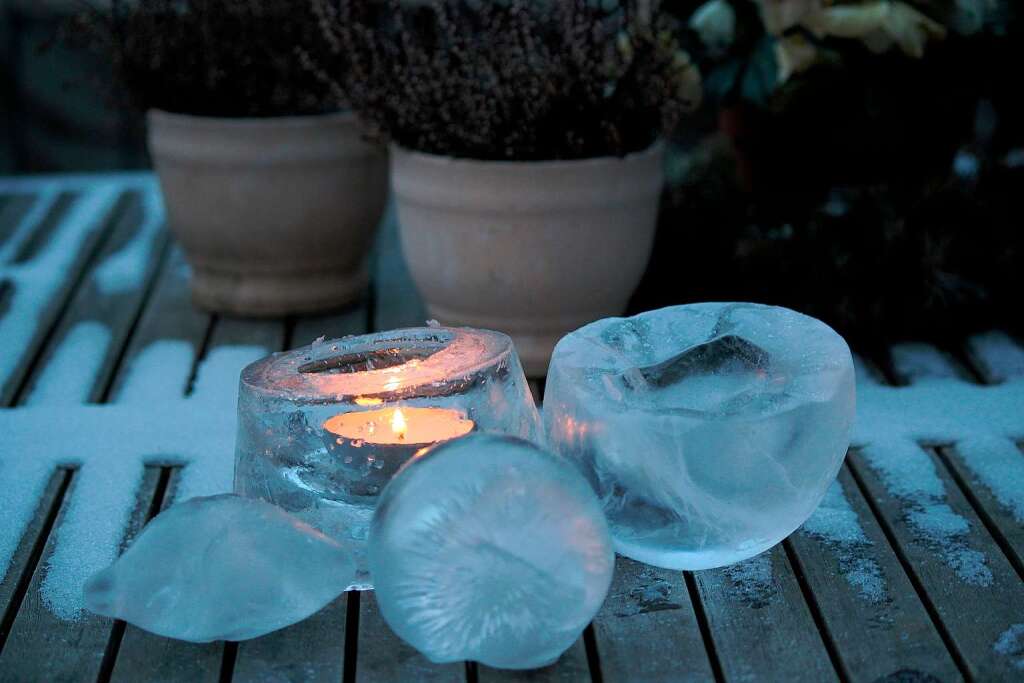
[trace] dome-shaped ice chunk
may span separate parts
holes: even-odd
[[[352,580],[356,568],[351,556],[335,541],[269,503],[228,494],[182,501],[156,517],[114,565],[95,574],[85,585],[85,605],[95,613],[124,620],[155,634],[195,642],[249,639],[280,629],[314,614],[342,593]]]
[[[532,668],[549,664],[574,643],[599,608],[610,585],[615,560],[606,524],[591,488],[569,463],[524,441],[514,438],[477,434],[443,444],[407,464],[386,487],[370,528],[369,559],[382,615],[396,633],[435,662],[473,660],[501,668]]]

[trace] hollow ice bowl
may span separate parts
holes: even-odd
[[[665,308],[631,317],[600,320],[565,336],[556,346],[549,371],[544,404],[544,422],[551,448],[576,463],[599,495],[618,553],[656,566],[696,570],[730,564],[754,556],[781,541],[810,517],[836,475],[848,448],[855,409],[853,360],[845,340],[823,322],[785,308],[746,303],[704,303]]]

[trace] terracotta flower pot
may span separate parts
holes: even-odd
[[[512,336],[528,376],[544,375],[554,345],[562,335],[594,320],[623,312],[648,263],[655,231],[658,202],[663,181],[663,146],[659,143],[645,151],[622,158],[611,157],[568,161],[510,162],[457,159],[392,148],[392,178],[404,255],[431,316],[444,323],[496,329]]]
[[[160,179],[170,226],[182,245],[193,268],[192,290],[195,303],[207,309],[233,314],[271,316],[325,310],[357,300],[368,283],[367,255],[385,206],[387,191],[387,152],[363,141],[353,113],[258,119],[196,117],[153,110],[148,115],[150,152]]]

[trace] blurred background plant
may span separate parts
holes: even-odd
[[[940,337],[951,330],[1021,323],[1015,299],[1022,286],[1023,213],[1010,188],[1024,186],[1021,92],[1013,74],[1022,57],[1019,8],[996,0],[831,2],[821,0],[713,0],[673,6],[691,30],[688,45],[704,76],[706,103],[700,117],[704,128],[679,136],[654,257],[633,307],[644,308],[692,300],[747,299],[787,305],[822,318],[850,337],[879,342],[910,336]]]
[[[648,0],[589,1],[585,0],[506,0],[498,3],[467,0],[432,2],[313,0],[326,38],[333,48],[327,55],[310,51],[310,64],[346,98],[378,136],[417,151],[474,159],[537,160],[621,156],[644,149],[676,126],[682,114],[694,108],[700,97],[700,74],[679,45],[677,20]]]
[[[324,113],[338,108],[330,88],[304,66],[298,49],[315,50],[323,40],[309,3],[290,0],[113,0],[103,5],[85,3],[85,9],[72,18],[64,31],[65,40],[96,51],[109,61],[119,94],[140,111],[153,108],[178,113],[224,117],[262,117]]]
[[[140,113],[152,107],[180,113],[231,117],[315,114],[338,108],[332,90],[305,67],[299,56],[299,45],[311,50],[326,49],[309,2],[288,0],[0,0],[0,98],[0,120],[5,134],[0,140],[0,172],[14,172],[139,167],[147,165]]]

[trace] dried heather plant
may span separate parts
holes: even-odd
[[[696,107],[700,97],[700,75],[678,43],[672,19],[651,0],[437,0],[433,2],[406,0],[311,0],[329,52],[308,52],[311,69],[335,88],[378,136],[414,150],[466,158],[501,160],[575,159],[611,155],[620,156],[644,149],[675,126],[681,115]]]
[[[122,92],[114,93],[140,109],[157,108],[180,113],[226,117],[299,115],[320,113],[339,108],[331,87],[305,67],[299,48],[317,51],[329,50],[311,7],[307,3],[293,0],[110,0],[100,3],[84,3],[86,8],[74,17],[65,33],[68,43],[93,49],[107,56]]]

